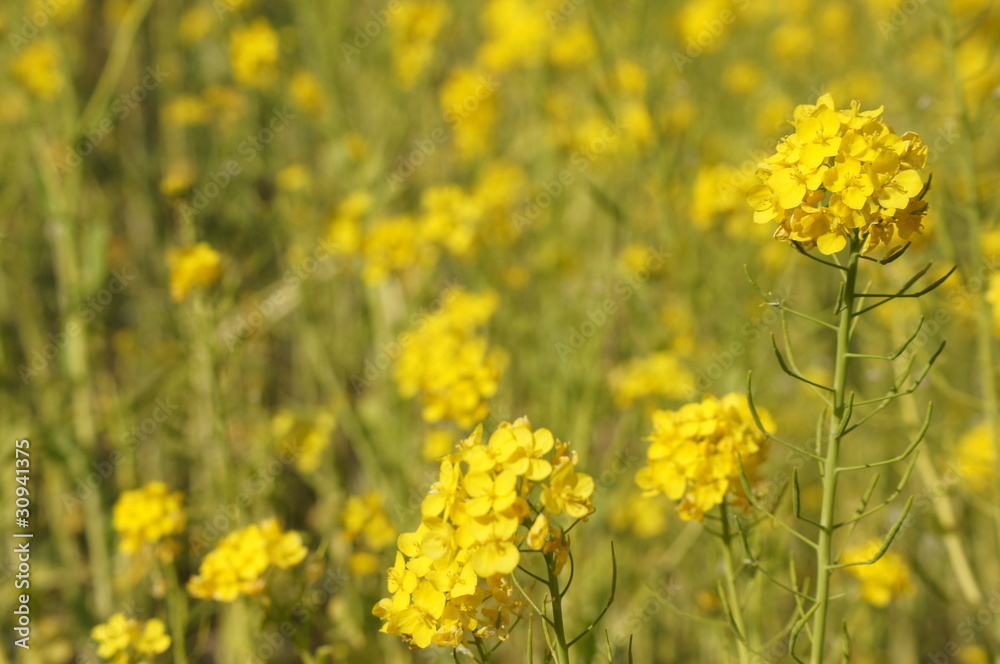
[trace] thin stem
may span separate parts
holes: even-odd
[[[720,508],[722,524],[722,535],[720,539],[723,551],[726,581],[726,592],[729,599],[728,603],[733,621],[740,635],[736,640],[737,653],[740,664],[748,664],[750,660],[750,654],[746,642],[748,636],[741,610],[735,583],[737,573],[732,551],[732,534],[730,521],[727,512],[727,504],[724,498]]]
[[[556,664],[569,664],[568,644],[566,636],[558,576],[555,570],[556,564],[556,558],[554,553],[546,553],[545,557],[548,575],[547,582],[552,602],[552,625],[555,636],[555,658]]]
[[[816,577],[817,581],[816,610],[813,620],[813,643],[811,651],[811,664],[822,664],[825,652],[825,642],[829,603],[833,539],[840,446],[843,435],[841,424],[847,407],[847,396],[846,389],[850,330],[855,306],[855,285],[857,278],[861,242],[852,237],[843,291],[843,298],[837,334],[833,396],[834,406],[829,415],[829,437],[825,463],[821,467],[823,471],[823,494],[817,552]]]

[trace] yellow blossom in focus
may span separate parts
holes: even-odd
[[[592,513],[593,480],[588,474],[576,472],[577,455],[547,429],[535,429],[526,418],[502,423],[486,441],[481,424],[449,454],[441,458],[439,476],[421,503],[421,523],[415,531],[399,535],[395,565],[387,571],[387,591],[392,595],[379,601],[372,613],[383,620],[382,632],[398,635],[415,647],[442,646],[465,648],[472,637],[505,639],[522,603],[510,578],[522,560],[522,544],[549,557],[558,573],[569,557],[569,542],[557,516],[576,520]]]
[[[97,652],[98,656],[110,660],[115,664],[131,664],[141,662],[167,651],[171,644],[171,638],[167,635],[164,623],[160,620],[155,618],[145,622],[140,622],[121,613],[116,613],[105,622],[94,627],[90,636],[98,643]]]
[[[895,596],[912,593],[914,589],[909,577],[909,569],[904,559],[896,553],[888,551],[874,564],[852,565],[844,568],[862,583],[861,593],[864,600],[876,607],[886,607]],[[857,562],[874,558],[881,546],[881,542],[876,540],[867,544],[849,549],[844,554],[839,562],[844,563]]]
[[[651,443],[647,453],[647,465],[636,474],[636,482],[647,497],[662,493],[674,500],[680,500],[677,511],[683,520],[702,520],[706,512],[722,502],[732,487],[740,487],[737,456],[741,456],[747,472],[762,461],[766,451],[766,439],[754,422],[745,397],[736,393],[717,398],[707,394],[700,403],[690,403],[674,411],[656,411],[653,415],[654,431],[647,439]],[[758,411],[763,424],[771,430],[770,416],[764,411]]]
[[[833,254],[844,248],[850,237],[864,240],[863,253],[868,254],[881,246],[890,252],[905,243],[912,234],[920,232],[927,205],[922,199],[925,185],[918,172],[927,162],[927,148],[916,133],[895,134],[881,119],[882,108],[861,112],[859,102],[852,102],[850,109],[836,110],[832,97],[827,94],[820,97],[815,105],[800,105],[795,108],[792,123],[796,131],[779,142],[775,153],[759,164],[757,174],[765,184],[753,186],[747,193],[747,200],[753,209],[755,223],[778,222],[775,239],[817,247],[823,254]]]
[[[268,520],[229,534],[202,560],[198,574],[189,580],[187,588],[191,595],[198,598],[227,602],[233,601],[242,594],[253,595],[261,593],[265,587],[263,576],[270,567],[288,568],[304,560],[307,551],[298,532],[283,532],[275,519]]]
[[[280,44],[278,34],[267,19],[259,16],[246,26],[236,28],[229,38],[230,60],[234,78],[238,83],[251,87],[267,87],[274,79],[279,58]]]
[[[13,78],[19,82],[33,94],[41,99],[54,100],[65,85],[65,78],[59,65],[59,55],[54,43],[45,39],[34,41],[27,46],[23,50],[14,60],[10,66],[10,72]]]
[[[183,505],[183,494],[179,492],[169,493],[166,484],[159,482],[151,482],[141,488],[122,493],[113,508],[112,525],[120,537],[119,548],[124,553],[134,553],[145,543],[159,544],[164,539],[183,531],[186,521]]]
[[[176,302],[184,301],[193,287],[208,285],[219,279],[222,273],[222,257],[209,244],[202,242],[191,247],[180,249],[172,249],[167,251],[167,264],[170,270],[170,291],[172,299]]]

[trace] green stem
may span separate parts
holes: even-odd
[[[188,608],[186,595],[180,585],[176,570],[172,561],[163,565],[163,571],[168,583],[167,598],[169,626],[172,639],[172,646],[174,664],[187,664],[185,628],[187,621]]]
[[[855,301],[856,283],[861,244],[859,239],[852,238],[844,286],[843,300],[837,332],[834,384],[834,406],[830,414],[829,427],[829,437],[825,460],[821,468],[823,476],[823,491],[816,570],[817,588],[816,600],[818,607],[813,619],[813,643],[810,664],[822,664],[824,656],[826,629],[830,596],[831,565],[837,562],[832,559],[838,467],[842,434],[838,434],[846,406],[846,385],[849,343]]]
[[[556,644],[555,660],[557,664],[569,664],[568,645],[565,630],[563,613],[561,603],[561,593],[559,585],[558,576],[555,571],[556,559],[555,554],[549,552],[545,557],[547,569],[547,582],[550,595],[552,599],[552,626],[555,633]]]
[[[731,529],[726,502],[724,498],[720,506],[720,511],[722,522],[722,535],[720,539],[723,550],[729,609],[735,625],[743,639],[737,638],[736,642],[739,664],[749,664],[750,654],[745,640],[749,638],[745,625],[736,588],[736,570],[732,547],[733,534]]]

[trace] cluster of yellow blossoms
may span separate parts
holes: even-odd
[[[878,561],[869,565],[853,565],[844,568],[861,582],[861,594],[864,600],[877,607],[886,607],[894,596],[912,593],[914,589],[909,577],[909,569],[904,559],[900,555],[890,551],[885,553]],[[881,541],[875,540],[868,544],[848,549],[840,560],[841,563],[859,562],[873,558],[881,546]]]
[[[167,264],[170,270],[170,293],[173,301],[180,302],[185,300],[192,288],[211,284],[222,276],[222,256],[207,243],[201,242],[190,247],[179,249],[172,249],[167,252]]]
[[[111,660],[112,664],[130,664],[137,662],[146,661],[156,655],[166,652],[171,644],[171,639],[165,632],[164,623],[157,618],[141,623],[118,612],[109,618],[107,622],[96,626],[91,632],[91,636],[98,644],[97,653],[100,657]]]
[[[342,529],[340,533],[341,537],[350,542],[353,550],[349,559],[348,566],[352,573],[361,575],[372,574],[380,569],[378,554],[395,541],[398,532],[390,521],[383,506],[383,497],[380,493],[372,491],[359,496],[350,496],[341,514]]]
[[[263,576],[270,567],[288,568],[297,564],[305,558],[307,551],[298,532],[283,532],[275,519],[270,519],[229,534],[202,561],[198,574],[189,580],[187,589],[195,597],[225,602],[234,601],[241,594],[253,595],[261,593],[265,587]]]
[[[491,292],[476,294],[460,291],[435,314],[425,318],[417,329],[402,339],[404,349],[397,360],[394,375],[400,394],[405,397],[418,397],[423,407],[422,414],[426,422],[452,421],[465,428],[485,418],[489,411],[485,400],[495,394],[508,357],[502,350],[490,348],[488,341],[476,331],[493,315],[497,305],[497,295]]]
[[[792,115],[795,132],[778,143],[776,153],[760,164],[757,172],[764,184],[752,187],[747,195],[757,223],[777,222],[776,239],[817,246],[823,254],[833,254],[846,247],[848,236],[864,238],[863,253],[869,253],[882,245],[891,251],[895,242],[920,231],[927,206],[922,199],[924,184],[918,172],[926,163],[928,151],[917,134],[908,132],[899,137],[880,118],[883,108],[861,112],[859,102],[852,102],[851,109],[836,111],[831,95],[820,96],[815,105],[798,105]]]
[[[695,377],[680,361],[677,354],[670,352],[660,352],[641,358],[637,358],[616,367],[608,374],[616,405],[620,408],[628,408],[636,402],[658,397],[664,397],[670,399],[683,399],[688,397],[695,388]]]
[[[987,491],[993,484],[996,451],[994,446],[989,424],[984,422],[966,432],[960,439],[956,450],[958,466],[963,478],[975,491]]]
[[[683,520],[701,520],[707,511],[722,503],[731,486],[739,486],[739,468],[737,456],[741,456],[746,470],[761,462],[766,452],[766,438],[755,425],[745,397],[732,392],[720,399],[707,394],[700,403],[689,403],[675,411],[657,411],[653,414],[654,432],[649,436],[648,465],[637,472],[636,481],[647,497],[662,493],[674,500],[680,500],[678,512]],[[764,411],[758,411],[762,421],[768,429],[772,426],[769,415]]]
[[[145,543],[159,544],[168,537],[184,530],[186,519],[183,504],[183,494],[179,492],[169,493],[166,484],[159,482],[150,482],[142,488],[124,492],[113,507],[112,523],[120,538],[119,549],[125,553],[134,553]],[[169,554],[171,547],[164,541],[159,550],[161,554]]]
[[[388,572],[388,589],[392,597],[381,600],[372,612],[384,620],[382,632],[399,635],[419,647],[464,645],[469,631],[480,638],[506,638],[512,614],[518,610],[521,600],[515,597],[509,577],[521,562],[520,542],[535,551],[553,555],[559,569],[568,555],[568,539],[562,529],[550,523],[550,518],[563,514],[576,520],[592,513],[593,478],[576,470],[577,455],[545,429],[533,430],[526,417],[511,423],[503,422],[485,443],[481,425],[441,461],[439,478],[421,504],[422,522],[416,531],[399,536],[396,563]],[[491,598],[497,603],[483,606]]]

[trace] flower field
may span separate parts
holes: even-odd
[[[620,0],[290,0],[9,0],[0,7],[0,305],[2,325],[0,664],[496,663],[1000,664],[1000,7],[988,0]]]

